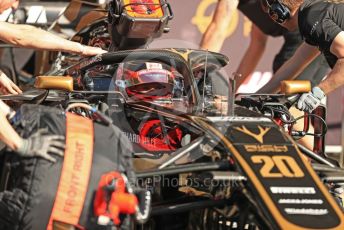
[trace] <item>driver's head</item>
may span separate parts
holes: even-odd
[[[183,85],[179,78],[182,76],[170,66],[160,63],[152,62],[136,63],[128,62],[126,63],[122,63],[117,70],[116,77],[116,85],[121,88],[125,90],[126,94],[130,97],[150,99],[152,100],[159,99],[165,99],[175,97],[182,97]]]
[[[11,7],[16,9],[17,8],[19,4],[19,0],[0,0],[0,13],[2,13],[6,10],[10,8],[11,8]]]
[[[137,71],[133,71],[125,68],[124,72],[123,77],[126,81],[131,83],[131,85],[145,84],[148,83],[160,83],[173,84],[174,75],[170,71],[163,69],[142,69]]]

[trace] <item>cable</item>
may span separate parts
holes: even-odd
[[[275,108],[271,106],[263,106],[261,109],[261,111],[268,110],[271,112],[271,117],[274,118],[276,114],[276,112],[282,115],[286,115],[288,118],[288,120],[284,120],[286,119],[282,116],[280,118],[284,124],[290,125],[294,125],[297,121],[307,117],[313,117],[319,119],[324,125],[324,129],[321,134],[309,133],[303,133],[302,136],[306,136],[306,135],[318,137],[324,137],[328,130],[328,127],[325,120],[320,116],[315,114],[309,114],[294,118],[293,117],[290,112],[284,109],[279,108]]]
[[[326,132],[327,134],[328,128],[328,127],[325,120],[320,116],[315,114],[307,114],[309,115],[304,115],[296,118],[295,121],[295,122],[306,117],[314,117],[319,119],[324,125],[324,130],[321,134],[309,133],[304,134],[306,135],[314,136],[318,137],[322,137],[325,136]]]
[[[292,130],[293,126],[297,121],[307,117],[313,117],[319,119],[324,124],[324,128],[320,134],[304,132],[302,131],[296,131],[294,132],[298,134],[292,135],[294,138],[298,135],[300,138],[307,135],[317,137],[324,137],[328,130],[328,127],[325,120],[320,116],[315,114],[309,114],[305,115],[295,118],[292,115],[289,111],[288,107],[284,104],[275,102],[270,102],[259,97],[258,101],[252,99],[252,101],[248,100],[250,106],[253,110],[263,114],[265,114],[265,112],[269,112],[271,114],[269,118],[276,119],[277,115],[281,115],[277,118],[279,118],[283,124],[284,125],[290,125],[289,129]],[[295,102],[299,97],[295,97],[290,105],[294,104]]]
[[[284,109],[275,108],[271,106],[266,106],[261,109],[266,109],[270,110],[271,114],[271,118],[274,118],[275,117],[275,113],[277,112],[282,115],[286,115],[289,119],[290,120],[286,120],[282,117],[280,117],[283,123],[286,124],[293,124],[294,122],[294,120],[292,116],[289,111],[283,110]]]

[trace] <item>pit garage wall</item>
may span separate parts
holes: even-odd
[[[198,48],[202,35],[210,21],[212,13],[215,7],[217,0],[169,0],[175,16],[170,25],[171,29],[170,33],[165,35],[153,43],[150,47],[189,47]],[[235,71],[248,45],[251,26],[251,22],[238,11],[234,15],[230,27],[224,32],[228,35],[221,52],[225,54],[229,57],[230,61],[228,68],[226,67],[227,75]],[[331,128],[327,136],[327,145],[340,144],[341,140],[341,131],[340,126],[344,112],[343,105],[344,88],[331,93],[328,98],[328,117],[327,121]],[[282,38],[274,38],[270,37],[267,48],[262,59],[259,64],[251,80],[251,85],[247,85],[245,90],[252,90],[257,88],[257,85],[261,86],[271,78],[271,64],[274,56],[280,48],[283,41]],[[224,83],[220,81],[216,88],[220,92],[224,92],[224,89],[218,88]]]

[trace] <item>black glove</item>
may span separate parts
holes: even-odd
[[[64,152],[65,144],[65,137],[60,135],[51,135],[47,133],[47,129],[40,129],[35,133],[28,138],[23,140],[22,144],[15,152],[19,155],[23,157],[40,157],[54,163],[56,162],[56,159],[49,155],[48,153],[57,154],[55,155],[63,156]]]

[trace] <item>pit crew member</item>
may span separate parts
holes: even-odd
[[[107,52],[99,48],[85,46],[78,43],[66,40],[46,31],[27,25],[15,25],[4,22],[0,22],[0,40],[20,47],[69,52],[86,56],[90,56]],[[25,157],[41,157],[54,163],[55,159],[47,153],[53,153],[59,155],[63,155],[64,141],[64,136],[47,135],[44,130],[41,130],[30,137],[26,139],[21,138],[11,126],[7,118],[11,117],[14,114],[9,107],[0,100],[0,140],[4,142],[7,146],[13,150],[18,154]],[[22,92],[5,74],[1,73],[0,76],[0,92],[3,94],[17,94]],[[19,2],[18,0],[0,0],[0,13],[11,7],[16,8]]]
[[[242,77],[237,79],[237,85],[238,87],[252,74],[258,63],[267,45],[268,36],[283,36],[284,40],[284,43],[279,52],[275,57],[273,63],[273,72],[275,72],[293,55],[296,50],[302,43],[302,39],[300,35],[297,31],[290,32],[270,19],[268,15],[265,14],[264,10],[261,6],[260,0],[219,0],[217,4],[215,12],[212,21],[204,34],[200,45],[202,49],[207,49],[218,52],[221,48],[226,36],[224,32],[228,27],[234,11],[237,8],[247,17],[253,22],[251,32],[251,38],[250,43],[236,72],[242,75]],[[328,66],[323,56],[320,56],[313,61],[311,65],[300,74],[296,79],[305,80],[310,80],[313,86],[317,85],[321,81],[328,71]],[[280,83],[273,79],[272,81],[278,84]]]
[[[49,161],[53,162],[57,161],[47,153],[52,153],[61,156],[63,156],[65,144],[64,143],[64,136],[54,135],[48,135],[45,130],[40,130],[27,139],[21,138],[18,134],[9,123],[8,118],[14,115],[14,111],[13,111],[4,103],[0,99],[0,122],[1,126],[0,131],[0,140],[4,142],[8,147],[14,151],[19,155],[23,157],[40,157]]]
[[[105,53],[106,51],[96,47],[85,46],[79,43],[70,41],[60,37],[51,33],[29,25],[18,25],[5,22],[0,22],[0,40],[6,43],[14,45],[19,47],[37,49],[42,50],[61,51],[66,52],[73,53],[85,56],[91,56],[99,54]],[[21,90],[3,74],[1,74],[0,79],[0,83],[2,87],[1,93],[9,93],[14,94],[21,93]],[[0,0],[0,14],[9,8],[18,8],[19,0]]]
[[[274,73],[290,58],[302,43],[302,38],[298,31],[294,31],[290,32],[275,22],[266,14],[267,8],[265,3],[258,0],[219,0],[212,20],[202,39],[201,46],[204,49],[209,49],[215,51],[219,51],[225,39],[225,33],[223,33],[228,27],[234,11],[237,8],[253,22],[251,32],[251,38],[250,43],[244,55],[236,72],[243,76],[236,79],[238,88],[252,74],[258,63],[268,43],[268,36],[272,37],[283,36],[284,42],[278,54],[275,56],[272,67]],[[313,86],[317,85],[329,71],[329,68],[324,57],[321,55],[312,62],[308,68],[298,75],[297,79],[302,80],[310,80]],[[309,135],[299,141],[309,149],[313,149],[313,139]],[[298,130],[303,130],[303,122],[302,119],[293,127]],[[293,116],[298,117],[304,115],[296,109],[292,109]],[[278,79],[274,78],[270,81],[277,85],[281,84]]]
[[[343,16],[344,12],[344,0],[273,0],[275,1],[262,0],[268,7],[268,13],[272,19],[279,23],[286,28],[291,31],[299,29],[300,33],[305,41],[298,49],[290,60],[283,65],[275,75],[275,79],[279,81],[286,79],[292,79],[300,72],[314,59],[322,52],[324,55],[332,70],[324,81],[317,86],[313,88],[311,92],[303,94],[299,100],[297,106],[300,110],[307,111],[311,111],[315,109],[326,95],[344,84],[344,80],[343,76],[344,72],[344,20]],[[272,82],[262,89],[262,92],[271,92],[279,90],[276,82]]]

